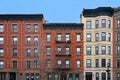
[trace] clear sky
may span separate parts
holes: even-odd
[[[44,15],[44,19],[50,22],[51,23],[79,23],[80,21],[80,15],[84,7],[86,9],[88,8],[92,9],[90,8],[105,7],[119,7],[120,5],[120,0],[0,0],[0,14],[42,14]]]

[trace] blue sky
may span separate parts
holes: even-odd
[[[102,6],[107,7],[119,7],[120,5],[120,0],[0,0],[0,14],[42,14],[44,15],[44,19],[50,22],[51,23],[79,23],[80,21],[80,15],[84,7],[85,8],[91,8],[104,7]]]

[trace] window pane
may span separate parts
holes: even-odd
[[[70,41],[70,34],[68,33],[66,33],[65,37],[66,35],[66,41]]]
[[[102,59],[102,67],[106,67],[106,59]]]
[[[87,47],[86,49],[86,53],[87,55],[91,55],[91,47]]]
[[[86,62],[86,67],[91,67],[91,59],[87,59]]]
[[[79,55],[80,55],[81,49],[80,47],[76,47],[76,54]]]
[[[50,54],[51,48],[52,47],[48,46],[46,48],[46,54]]]
[[[57,39],[58,41],[62,41],[62,37],[61,33],[58,33],[57,35]]]
[[[12,32],[18,32],[18,28],[17,24],[12,24]]]
[[[102,28],[106,28],[106,19],[102,19]]]
[[[81,39],[81,35],[82,34],[78,33],[76,35],[76,41],[80,41]]]
[[[4,68],[4,62],[2,61],[0,61],[0,68]]]
[[[34,24],[34,32],[38,32],[38,25],[36,24]]]
[[[91,34],[89,33],[87,33],[86,37],[86,41],[89,42],[91,42]]]
[[[2,36],[0,36],[0,44],[4,44],[4,37]]]
[[[97,19],[95,22],[95,27],[98,28],[99,26],[99,21]]]
[[[46,34],[47,37],[46,38],[47,42],[50,42],[51,38],[51,34],[49,33]]]
[[[106,80],[106,73],[103,72],[102,75],[102,80]]]
[[[108,20],[108,28],[111,28],[111,20]]]
[[[117,28],[120,28],[120,20],[117,20]]]
[[[101,40],[104,41],[106,41],[106,32],[102,32],[102,36],[101,34],[102,38]]]
[[[91,29],[91,21],[87,21],[86,24],[86,29]]]
[[[4,32],[4,25],[2,24],[0,24],[0,32]]]
[[[18,43],[18,39],[17,36],[13,36],[13,44],[17,44]]]
[[[106,54],[106,46],[102,46],[101,48],[102,50],[101,49],[102,54]]]
[[[31,26],[32,25],[28,24],[26,26],[26,32],[31,32]]]
[[[4,49],[2,48],[0,48],[0,56],[4,56]]]
[[[95,59],[96,66],[94,67],[99,67],[99,59]]]
[[[99,41],[99,33],[96,33],[95,36],[95,41]]]

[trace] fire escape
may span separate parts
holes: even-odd
[[[70,45],[68,45],[72,42],[71,41],[69,37],[58,37],[55,39],[56,45],[56,49],[55,53],[56,59],[55,69],[60,70],[70,70],[71,69],[70,64],[70,56],[71,58],[70,50]]]

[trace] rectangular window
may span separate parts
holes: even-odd
[[[102,80],[106,80],[106,73],[104,72],[102,72],[101,77],[102,75]]]
[[[13,68],[17,68],[17,61],[13,61]]]
[[[91,67],[91,59],[87,59],[86,62],[86,67]]]
[[[120,80],[120,73],[117,73],[117,80]]]
[[[38,45],[38,36],[34,36],[34,45]]]
[[[0,24],[0,32],[4,32],[4,25],[2,24]]]
[[[29,36],[27,36],[26,39],[27,44],[30,45],[31,43],[31,37]]]
[[[63,34],[59,33],[57,35],[57,41],[62,41],[62,35]]]
[[[49,32],[48,34],[47,32],[46,37],[47,42],[50,42],[51,38],[51,34]]]
[[[0,36],[0,44],[4,44],[4,37],[2,36]]]
[[[117,35],[117,41],[120,41],[120,32],[118,32]]]
[[[79,80],[80,78],[79,73],[75,73],[75,80]]]
[[[26,61],[26,68],[29,69],[31,68],[31,61]]]
[[[55,54],[61,54],[62,49],[59,45],[57,48],[57,53]]]
[[[101,49],[102,54],[106,54],[106,46],[102,46]]]
[[[87,55],[91,55],[92,49],[91,51],[91,47],[86,47],[86,53]]]
[[[65,52],[66,50],[66,54],[70,54],[70,49],[68,45],[65,49],[66,49]]]
[[[81,35],[82,34],[78,33],[76,35],[76,40],[77,42],[81,41]]]
[[[111,59],[108,59],[108,64],[111,68]]]
[[[41,80],[40,77],[39,73],[36,73],[36,80]]]
[[[13,56],[17,56],[18,52],[17,48],[13,48]]]
[[[68,75],[68,80],[73,80],[73,75],[74,74],[70,73]]]
[[[76,55],[80,55],[81,51],[81,49],[78,45],[76,48]]]
[[[62,66],[62,62],[63,61],[59,60],[57,61],[57,65],[58,63],[57,68],[61,68]]]
[[[92,25],[91,21],[87,21],[86,24],[86,29],[91,29],[91,23]]]
[[[34,57],[38,57],[38,49],[36,48],[34,48]]]
[[[117,48],[117,54],[119,57],[120,53],[120,45],[118,45]]]
[[[48,60],[46,62],[46,67],[49,68],[50,68],[50,62],[52,61]]]
[[[66,38],[66,42],[69,41],[70,41],[70,34],[68,33],[65,34]]]
[[[58,74],[56,72],[54,75],[54,80],[58,80]]]
[[[106,41],[106,32],[102,32],[101,36],[102,40],[101,38],[102,41]]]
[[[110,56],[111,52],[111,46],[108,46],[108,53]]]
[[[70,61],[68,60],[66,60],[66,68],[70,68]]]
[[[0,68],[4,68],[4,61],[0,61]]]
[[[99,73],[96,73],[96,80],[99,80]]]
[[[99,20],[96,20],[95,23],[95,28],[99,28]]]
[[[117,59],[117,68],[120,68],[120,59]]]
[[[96,33],[95,36],[95,41],[99,41],[99,33]]]
[[[108,33],[108,41],[111,41],[111,33]]]
[[[117,20],[117,28],[120,28],[120,20]]]
[[[26,49],[26,54],[27,56],[31,56],[31,49],[29,48]]]
[[[17,24],[12,24],[12,32],[18,32],[18,28]]]
[[[81,63],[80,60],[77,60],[76,63],[76,67],[79,68],[80,68]]]
[[[95,54],[98,55],[99,53],[99,46],[95,46]]]
[[[4,49],[2,48],[0,48],[0,56],[4,56]]]
[[[34,32],[38,32],[38,24],[34,24]]]
[[[26,73],[26,80],[30,80],[29,77],[30,79],[30,74],[28,73]]]
[[[48,80],[52,80],[52,74],[50,73],[48,73]]]
[[[31,32],[31,25],[30,24],[26,24],[26,32]]]
[[[102,67],[106,67],[106,59],[102,59],[102,64],[101,65]]]
[[[87,33],[86,36],[86,40],[87,42],[91,42],[91,37],[92,39],[91,33]]]
[[[31,73],[31,80],[34,80],[34,73]]]
[[[50,54],[51,50],[51,47],[50,46],[46,46],[46,54]]]
[[[106,28],[106,19],[102,19],[102,20],[101,24],[102,28]]]
[[[111,28],[111,20],[108,20],[108,28]]]
[[[13,44],[18,44],[18,40],[17,36],[13,36],[12,38]]]
[[[38,61],[34,61],[34,68],[37,69],[38,67]]]
[[[99,67],[99,59],[95,59],[95,67]]]

